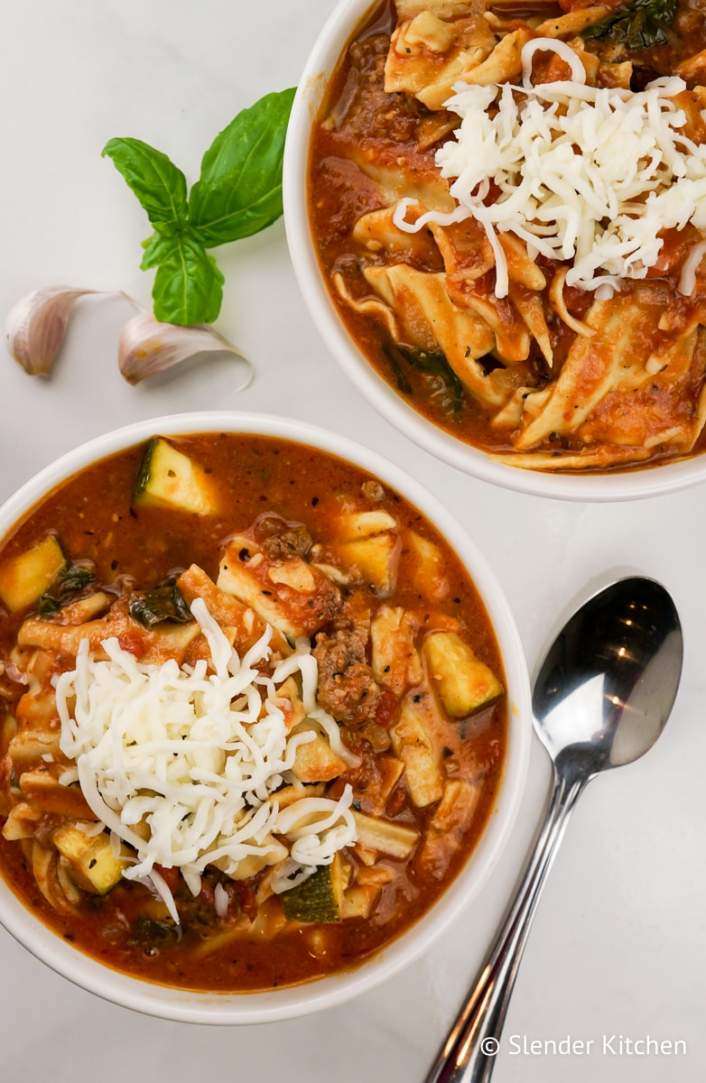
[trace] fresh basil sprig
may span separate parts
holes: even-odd
[[[200,177],[187,197],[186,177],[166,155],[138,139],[118,138],[110,140],[101,153],[110,157],[147,214],[155,232],[143,243],[142,269],[157,268],[153,289],[154,314],[159,321],[187,326],[213,322],[221,311],[224,277],[208,249],[253,235],[276,221],[282,215],[282,165],[286,133],[295,88],[266,95],[249,108],[240,112],[213,142],[203,157]]]

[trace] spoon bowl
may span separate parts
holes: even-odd
[[[568,780],[589,779],[601,771],[632,762],[646,753],[658,738],[672,710],[680,680],[683,657],[683,641],[679,617],[672,598],[660,584],[647,578],[633,577],[616,582],[592,597],[573,615],[552,644],[538,673],[532,698],[536,730],[554,762],[558,773]]]

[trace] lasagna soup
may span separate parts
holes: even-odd
[[[97,463],[63,484],[30,513],[0,548],[0,870],[19,898],[60,935],[99,960],[130,974],[173,986],[218,991],[266,989],[314,978],[355,964],[403,931],[433,904],[473,849],[493,805],[503,762],[506,723],[503,668],[489,618],[457,555],[412,505],[357,468],[315,449],[264,437],[215,434],[160,438]]]
[[[706,25],[703,0],[420,0],[379,3],[351,41],[332,81],[312,136],[309,182],[313,236],[333,301],[356,343],[382,376],[431,421],[508,465],[544,470],[606,470],[690,455],[703,448],[706,297]]]

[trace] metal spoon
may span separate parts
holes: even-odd
[[[488,1083],[491,1077],[514,984],[536,907],[572,810],[587,783],[602,771],[634,762],[652,747],[666,724],[678,690],[682,668],[683,640],[679,617],[669,593],[656,582],[642,578],[630,578],[615,583],[589,600],[574,614],[552,645],[537,676],[533,697],[536,732],[549,752],[554,768],[554,787],[543,827],[503,927],[425,1083]]]

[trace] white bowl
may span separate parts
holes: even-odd
[[[227,994],[192,992],[160,986],[119,973],[81,953],[50,930],[21,903],[0,876],[0,923],[40,960],[81,987],[117,1004],[156,1016],[190,1023],[251,1024],[298,1016],[335,1005],[376,985],[423,952],[462,907],[475,896],[496,862],[509,835],[523,791],[529,752],[531,728],[528,677],[521,643],[505,597],[483,557],[452,516],[419,483],[379,455],[333,433],[291,420],[265,415],[222,412],[182,414],[139,422],[92,440],[69,453],[31,479],[0,508],[0,539],[54,487],[91,463],[152,436],[204,432],[252,433],[292,440],[343,457],[381,479],[419,508],[450,542],[468,570],[484,602],[496,634],[505,669],[508,691],[508,743],[504,770],[495,807],[476,849],[453,883],[431,910],[402,936],[356,968],[298,986],[263,993]]]
[[[319,34],[301,77],[289,125],[284,164],[284,202],[286,230],[291,257],[304,299],[318,328],[331,352],[365,397],[388,420],[420,446],[447,463],[482,480],[525,493],[554,498],[582,501],[630,500],[675,491],[706,479],[706,453],[684,461],[630,471],[589,475],[551,474],[510,467],[492,460],[486,453],[455,438],[417,412],[385,382],[358,348],[340,318],[323,280],[311,231],[308,206],[307,177],[312,124],[318,114],[327,84],[350,38],[373,5],[371,0],[341,0]]]

